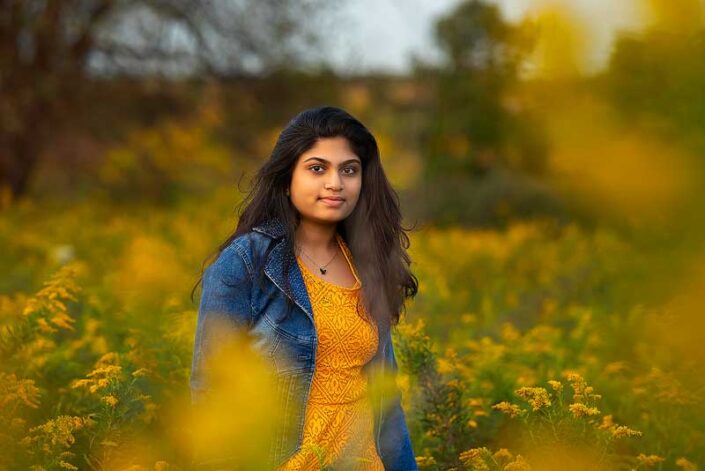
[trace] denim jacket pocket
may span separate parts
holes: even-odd
[[[313,353],[314,343],[312,339],[295,338],[285,334],[280,331],[275,330],[276,339],[273,343],[273,347],[268,352],[270,360],[278,374],[291,374],[305,372],[312,370],[313,360]]]

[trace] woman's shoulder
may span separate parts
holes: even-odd
[[[266,237],[251,230],[250,231],[237,235],[226,245],[222,249],[216,256],[212,263],[207,267],[207,271],[215,273],[220,275],[233,277],[242,276],[243,272],[247,272],[252,273],[254,261],[258,259],[259,255],[265,252],[268,244]]]
[[[272,244],[277,240],[284,236],[283,225],[276,219],[270,219],[236,235],[230,241],[220,252],[214,264],[229,266],[240,264],[245,264],[250,272],[252,271],[254,266],[261,262],[269,251]]]
[[[249,230],[233,238],[228,245],[224,248],[222,252],[227,251],[237,253],[249,260],[251,260],[264,253],[269,245],[271,239],[264,235],[254,230]]]

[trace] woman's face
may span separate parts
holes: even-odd
[[[362,167],[360,158],[353,153],[346,138],[341,137],[319,138],[315,145],[299,157],[294,168],[290,185],[290,199],[302,218],[321,223],[336,223],[346,218],[354,210],[360,194],[362,181]]]

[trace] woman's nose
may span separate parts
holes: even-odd
[[[332,177],[329,180],[326,186],[327,189],[336,190],[342,189],[341,188],[341,179],[340,175],[336,172],[334,172]]]

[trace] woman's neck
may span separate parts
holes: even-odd
[[[305,220],[301,220],[295,231],[295,243],[310,255],[315,257],[317,255],[326,256],[333,253],[337,250],[336,231],[336,223],[330,223],[323,224]]]

